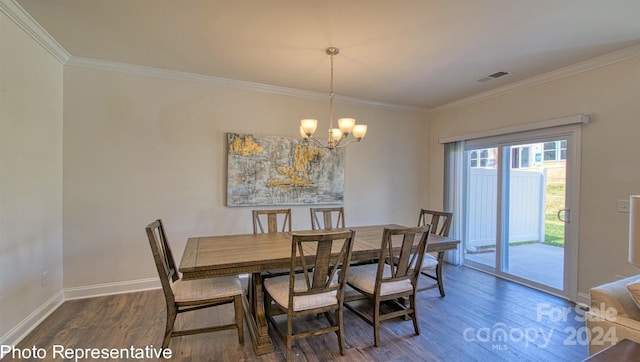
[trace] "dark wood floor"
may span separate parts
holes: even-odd
[[[380,348],[373,347],[373,329],[349,310],[344,311],[346,356],[339,355],[335,334],[330,334],[308,338],[294,343],[293,354],[294,360],[305,361],[510,361],[579,361],[587,357],[587,347],[584,343],[584,324],[570,302],[464,267],[446,265],[444,274],[447,297],[441,298],[435,288],[419,294],[421,335],[415,336],[411,321],[393,320],[383,322]],[[165,322],[164,299],[161,290],[156,290],[79,300],[67,301],[21,342],[18,348],[46,348],[50,358],[53,344],[68,348],[143,348],[149,345],[160,346]],[[170,345],[175,361],[284,361],[283,345],[273,334],[276,352],[256,357],[245,326],[245,345],[239,347],[235,330],[173,338]],[[198,311],[199,315],[181,320],[182,326],[231,319],[233,314],[232,308],[221,307],[214,311]],[[314,317],[304,323],[317,323]]]

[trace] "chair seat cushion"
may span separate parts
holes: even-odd
[[[423,258],[422,267],[421,269],[434,269],[438,266],[438,261],[436,257],[426,252]],[[411,254],[410,258],[413,258],[414,256],[415,255]],[[412,264],[412,267],[415,263],[415,260]],[[393,259],[397,261],[397,258]]]
[[[241,283],[238,276],[230,276],[226,277],[221,277],[190,280],[179,280],[173,283],[172,287],[174,294],[176,303],[185,302],[202,301],[239,295],[243,294]]]
[[[422,264],[422,269],[432,269],[437,267],[438,263],[438,261],[436,257],[428,253],[425,253]]]
[[[312,295],[295,296],[293,300],[293,311],[299,311],[333,305],[337,305],[338,301],[336,291],[331,291]],[[284,308],[289,309],[289,275],[285,275],[277,277],[265,279],[264,286],[275,302]],[[294,291],[300,292],[308,290],[304,278],[304,274],[295,274]],[[309,278],[312,279],[312,273],[309,273]]]
[[[350,267],[347,274],[347,283],[356,288],[370,294],[374,293],[378,264],[368,264],[366,265],[362,265]],[[381,285],[380,295],[387,295],[414,290],[409,279],[392,282],[383,282]],[[391,270],[389,264],[384,264],[383,277],[391,277]]]

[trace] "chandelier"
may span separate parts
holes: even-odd
[[[343,147],[353,142],[358,142],[365,136],[367,129],[367,125],[356,125],[354,118],[340,118],[338,121],[338,128],[334,128],[333,121],[333,100],[334,96],[333,87],[333,57],[339,53],[339,49],[335,47],[329,47],[325,49],[326,54],[330,56],[331,62],[330,95],[329,93],[329,124],[328,137],[326,143],[324,143],[313,136],[317,128],[317,119],[305,119],[301,120],[300,133],[301,137],[306,141],[311,141],[318,146],[332,150]],[[354,138],[349,138],[350,134]]]

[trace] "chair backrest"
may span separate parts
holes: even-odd
[[[166,299],[168,303],[173,303],[174,299],[171,283],[177,281],[179,278],[176,268],[175,262],[168,242],[162,221],[159,219],[146,226],[146,231],[155,263],[160,279]]]
[[[325,231],[313,233],[293,233],[292,238],[291,262],[289,290],[295,292],[289,293],[289,306],[293,306],[293,297],[300,296],[318,294],[336,290],[339,302],[343,300],[345,278],[349,266],[355,233],[352,229],[344,231]],[[307,287],[305,291],[294,291],[296,275],[300,279],[301,274]],[[339,268],[341,270],[337,284],[332,282]],[[302,273],[295,273],[301,269]],[[314,271],[311,276],[310,270]]]
[[[291,208],[287,209],[261,210],[252,210],[253,222],[253,234],[263,233],[286,232],[291,232]],[[278,223],[279,215],[282,222],[282,226],[280,229]],[[266,232],[263,225],[263,220],[266,220],[267,228]]]
[[[383,234],[376,280],[375,293],[380,293],[381,285],[388,282],[396,282],[404,280],[410,280],[415,291],[423,260],[427,245],[431,227],[430,225],[418,227],[385,228]],[[384,275],[385,265],[388,265],[391,271],[390,275]],[[418,240],[416,250],[413,249],[416,242]]]
[[[335,228],[345,228],[344,207],[328,207],[326,208],[310,208],[312,229],[315,230],[322,230],[320,229],[329,230]],[[322,219],[318,219],[318,214],[322,214]],[[336,220],[335,225],[333,222],[333,214]]]
[[[418,226],[423,226],[429,224],[431,225],[431,233],[441,236],[448,236],[452,221],[453,213],[449,212],[435,211],[431,210],[421,209],[419,215]]]

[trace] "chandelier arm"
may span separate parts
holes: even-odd
[[[332,147],[329,146],[322,143],[321,141],[314,137],[310,137],[305,140],[306,141],[310,141],[314,143],[316,145],[322,148],[327,148],[331,149]]]
[[[337,141],[333,142],[333,146],[337,148],[339,147],[343,147],[341,146],[343,142],[343,141],[347,140],[346,136],[343,133],[343,136]]]
[[[335,148],[342,148],[354,142],[360,142],[361,140],[362,139],[358,139],[354,138],[355,139],[351,139],[344,143],[340,143],[340,142],[333,147]]]

